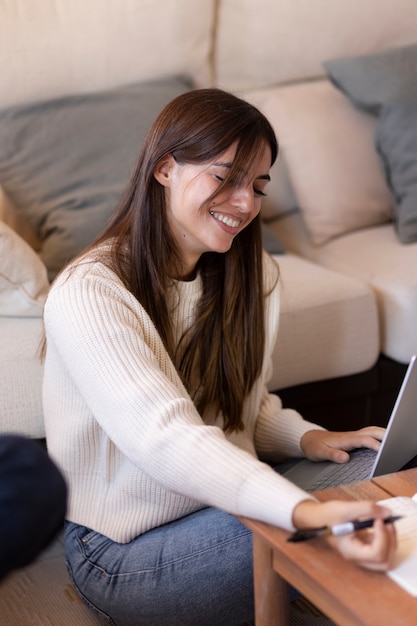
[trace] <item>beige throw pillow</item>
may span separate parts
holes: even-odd
[[[382,167],[374,145],[375,123],[373,117],[354,108],[350,102],[327,79],[254,92],[251,97],[252,102],[257,103],[274,126],[296,199],[312,241],[316,244],[322,244],[331,239],[347,232],[390,221],[393,214],[391,198]]]
[[[46,268],[34,250],[11,228],[4,222],[0,220],[0,316],[7,317],[42,317],[43,307],[49,287]]]

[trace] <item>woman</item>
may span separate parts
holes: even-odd
[[[56,280],[45,307],[46,347],[44,405],[49,450],[65,474],[71,489],[65,542],[68,567],[79,594],[106,622],[117,626],[179,624],[238,624],[253,617],[251,533],[233,516],[245,515],[291,529],[331,524],[364,516],[377,518],[373,533],[365,539],[355,535],[338,539],[334,546],[344,555],[371,569],[387,569],[395,544],[395,530],[381,521],[390,512],[370,502],[328,502],[323,505],[276,473],[269,465],[289,456],[347,462],[349,450],[364,446],[377,449],[384,431],[371,427],[352,433],[330,433],[302,419],[294,410],[283,409],[279,398],[265,391],[270,359],[277,332],[279,312],[278,271],[271,257],[262,251],[259,212],[277,150],[276,136],[266,118],[255,107],[223,91],[213,89],[188,92],[168,104],[153,124],[143,144],[133,176],[111,222],[99,239]]]

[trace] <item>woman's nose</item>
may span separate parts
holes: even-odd
[[[234,190],[233,196],[233,202],[240,212],[245,213],[249,213],[253,210],[254,206],[254,201],[253,192],[249,188],[245,187],[241,187]]]

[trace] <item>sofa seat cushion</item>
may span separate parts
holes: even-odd
[[[332,270],[360,280],[375,292],[378,304],[381,348],[383,354],[401,363],[407,363],[413,353],[417,352],[417,326],[416,322],[417,300],[417,243],[412,243],[405,246],[398,241],[394,230],[390,224],[377,226],[350,233],[335,239],[321,246],[314,246],[311,242],[299,213],[294,213],[268,224],[270,228],[275,232],[286,249],[291,251]]]
[[[2,374],[0,378],[0,432],[8,432],[12,431],[33,438],[45,438],[41,393],[42,377],[43,368],[37,354],[42,335],[42,318],[32,318],[0,317],[0,332],[1,340],[0,363],[0,370]]]
[[[367,370],[375,364],[379,353],[379,338],[377,304],[373,292],[362,282],[351,277],[342,275],[291,254],[277,257],[281,275],[281,309],[280,328],[273,358],[273,373],[268,389],[273,390],[325,379],[346,376]]]

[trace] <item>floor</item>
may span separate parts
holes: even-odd
[[[82,604],[71,583],[65,566],[62,534],[54,542],[34,563],[12,574],[4,580],[0,586],[0,622],[2,626],[96,626],[100,623],[89,610]]]
[[[63,540],[61,534],[48,549],[32,564],[10,575],[0,586],[0,620],[1,626],[98,626],[99,622],[91,612],[82,604],[71,583],[65,566]],[[332,622],[325,617],[307,601],[302,598],[292,604],[290,626],[333,626]]]

